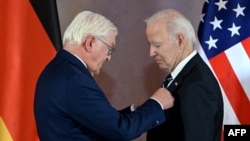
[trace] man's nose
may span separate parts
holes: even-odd
[[[107,56],[106,60],[109,61],[111,60],[111,55]]]

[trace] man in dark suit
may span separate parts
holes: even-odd
[[[147,141],[220,141],[223,121],[223,101],[221,91],[218,83],[213,73],[194,48],[197,44],[194,30],[189,20],[186,19],[182,14],[177,11],[172,9],[163,10],[156,13],[145,21],[147,25],[146,30],[146,34],[150,47],[150,56],[153,57],[161,69],[165,70],[170,78],[166,79],[164,86],[171,92],[175,99],[174,106],[171,108],[165,111],[166,117],[166,122],[159,126],[152,129],[147,132]],[[171,81],[167,83],[169,79]]]
[[[58,52],[54,59],[45,67],[38,80],[35,93],[34,108],[35,118],[39,137],[41,141],[129,141],[139,136],[146,131],[164,122],[165,118],[163,110],[172,107],[174,99],[166,89],[162,88],[158,89],[144,104],[132,112],[127,112],[131,110],[126,109],[119,111],[112,107],[105,96],[104,92],[100,88],[92,76],[99,73],[103,63],[110,60],[111,56],[114,51],[115,39],[118,32],[113,23],[98,13],[94,13],[89,11],[83,11],[77,15],[65,31],[63,40],[64,48]]]

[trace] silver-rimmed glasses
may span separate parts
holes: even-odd
[[[115,48],[111,45],[110,45],[101,39],[99,38],[95,38],[105,44],[108,48],[108,52],[107,55],[110,56],[115,52]]]

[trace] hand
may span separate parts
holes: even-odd
[[[174,98],[168,90],[164,88],[159,88],[152,96],[152,98],[154,98],[158,100],[162,105],[164,110],[171,108],[174,104]]]

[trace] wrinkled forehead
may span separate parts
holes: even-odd
[[[148,35],[157,34],[165,35],[166,37],[167,33],[166,22],[162,21],[164,20],[160,20],[158,21],[152,22],[147,24],[146,30],[146,34]]]
[[[149,29],[163,29],[161,30],[166,29],[167,22],[168,21],[164,19],[161,19],[157,20],[147,23],[146,28]]]

